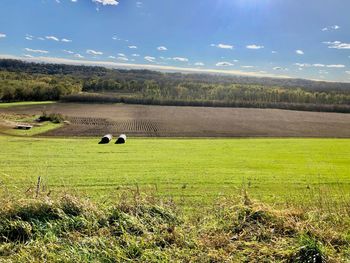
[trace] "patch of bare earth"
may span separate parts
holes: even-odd
[[[1,109],[0,113],[33,114],[39,114],[43,111],[50,113],[60,113],[66,116],[70,123],[61,128],[47,132],[46,136],[99,136],[105,133],[126,133],[133,136],[160,137],[329,137],[350,138],[350,114],[309,112],[269,109],[225,108],[195,107],[157,106],[141,105],[86,104],[68,103],[58,103],[50,105],[42,105],[24,106],[13,108]]]

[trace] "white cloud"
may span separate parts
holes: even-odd
[[[254,66],[248,66],[250,65],[246,66],[240,66],[243,68],[254,68]]]
[[[198,66],[204,66],[205,64],[201,62],[197,62],[193,65]]]
[[[323,64],[313,64],[314,67],[325,67],[325,65]]]
[[[327,65],[328,68],[344,68],[347,66],[340,64],[335,64],[331,65]]]
[[[275,51],[271,51],[272,54],[277,54],[279,52]]]
[[[304,52],[301,50],[296,50],[296,52],[295,50],[296,54],[300,55],[304,55]]]
[[[322,43],[328,45],[328,48],[333,49],[350,49],[350,43],[343,43],[339,41],[336,41],[332,42],[324,42]]]
[[[32,35],[26,34],[25,39],[31,41],[32,41],[34,37]]]
[[[108,56],[108,58],[112,59],[116,59],[116,57],[114,56]]]
[[[127,47],[130,49],[137,49],[137,46],[133,45]]]
[[[70,54],[74,54],[74,52],[69,50],[63,50],[64,52]]]
[[[48,51],[44,50],[39,50],[27,48],[24,49],[28,52],[37,53],[45,54],[50,53]]]
[[[333,64],[327,65],[318,63],[314,64],[302,63],[295,63],[294,65],[299,67],[302,68],[312,68],[310,67],[323,68],[325,67],[330,68],[345,68],[346,66],[342,64]]]
[[[65,38],[64,38],[60,40],[63,42],[67,42],[68,43],[73,41]]]
[[[6,38],[8,36],[6,34],[2,33],[0,33],[0,38]]]
[[[46,36],[45,38],[49,40],[58,41],[60,41],[57,37],[53,36]]]
[[[86,50],[86,53],[90,55],[103,55],[103,52],[93,50],[89,49],[91,50]]]
[[[79,58],[84,58],[84,56],[82,56],[82,55],[77,53],[77,54],[74,55],[74,57]]]
[[[175,61],[184,62],[188,62],[189,61],[188,58],[180,57],[173,57],[172,59]]]
[[[123,57],[117,57],[117,60],[122,61],[128,61],[128,58],[121,56]]]
[[[350,74],[350,71],[345,71],[346,74]]]
[[[23,54],[24,57],[29,58],[35,58],[31,55],[27,54]]]
[[[70,0],[75,3],[76,2],[78,1],[76,0]]]
[[[42,37],[38,37],[37,39],[42,41],[46,40]]]
[[[115,0],[91,0],[94,2],[98,4],[101,4],[105,6],[108,5],[115,5],[115,6],[119,4],[119,2]]]
[[[233,45],[225,44],[219,43],[221,44],[211,44],[212,47],[216,47],[222,49],[231,49],[231,51],[234,47]]]
[[[250,44],[252,45],[247,45],[246,48],[249,49],[262,49],[265,47],[260,45]]]
[[[144,59],[149,62],[155,62],[155,59],[157,58],[150,56],[145,56]]]
[[[215,64],[217,65],[216,66],[220,67],[225,66],[231,66],[235,65],[229,62],[219,62]]]
[[[127,56],[123,53],[118,53],[118,56],[122,57],[126,57]]]
[[[159,46],[158,48],[157,46],[157,50],[162,51],[167,51],[168,50],[167,47],[163,46]]]
[[[133,54],[130,56],[135,57],[139,57],[141,55],[137,54]]]
[[[340,26],[336,25],[332,25],[334,26],[330,26],[322,28],[322,31],[325,31],[336,30],[340,29]]]

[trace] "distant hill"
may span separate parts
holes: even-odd
[[[104,67],[38,63],[31,63],[18,60],[2,59],[0,63],[0,101],[57,100],[88,102],[118,102],[142,104],[229,107],[275,108],[286,109],[337,112],[350,112],[350,83],[323,82],[300,79],[287,79],[201,74],[168,73],[146,70],[109,69]]]
[[[204,83],[212,83],[229,84],[233,83],[238,84],[259,85],[303,88],[318,91],[327,91],[331,90],[350,91],[350,83],[337,82],[315,81],[303,79],[259,77],[234,76],[207,74],[195,74],[173,73],[166,73],[148,70],[141,70],[109,69],[104,67],[60,64],[36,63],[25,62],[20,60],[6,59],[0,59],[0,70],[5,70],[13,72],[22,72],[34,74],[48,74],[53,75],[58,74],[83,76],[88,77],[93,75],[100,76],[115,76],[115,78],[120,78],[124,80],[137,80],[141,79],[154,80],[166,80],[176,82],[190,81]]]

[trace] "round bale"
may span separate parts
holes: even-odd
[[[126,139],[127,139],[125,134],[121,134],[118,138],[115,144],[125,144],[126,143]]]
[[[108,135],[104,135],[99,143],[100,144],[108,144],[112,139],[112,135],[110,134],[106,134]]]

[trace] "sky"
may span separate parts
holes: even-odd
[[[97,65],[118,68],[142,68],[154,70],[236,74],[250,76],[287,77],[320,80],[350,82],[350,0],[152,0],[0,0],[0,57],[46,62],[76,64]]]

